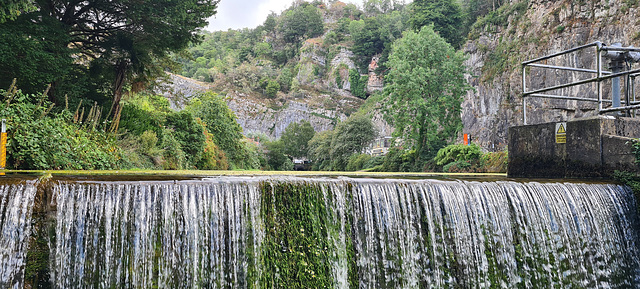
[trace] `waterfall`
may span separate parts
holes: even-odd
[[[23,274],[26,261],[28,238],[30,234],[31,224],[30,220],[36,191],[33,181],[21,181],[11,180],[0,186],[0,288],[23,288]]]
[[[49,275],[45,280],[54,288],[566,288],[640,288],[640,227],[635,198],[627,187],[611,184],[513,182],[281,177],[222,177],[168,181],[121,181],[51,180],[49,255]],[[12,255],[3,254],[2,283],[12,284],[24,264],[23,236],[12,241]]]

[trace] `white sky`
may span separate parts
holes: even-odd
[[[221,0],[218,6],[217,13],[214,17],[208,19],[210,24],[205,29],[209,31],[225,31],[229,29],[254,28],[263,23],[272,11],[279,14],[293,3],[295,0]],[[342,2],[355,4],[361,8],[364,0],[341,0]]]

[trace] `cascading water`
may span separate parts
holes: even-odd
[[[12,180],[0,186],[0,261],[0,288],[23,288],[23,275],[27,252],[27,241],[30,234],[31,222],[30,222],[36,189],[34,185],[35,181],[16,181]]]
[[[53,209],[50,242],[50,276],[45,280],[56,288],[520,288],[640,288],[640,224],[633,195],[625,187],[609,184],[536,183],[421,180],[385,180],[338,178],[252,177],[219,177],[198,180],[125,182],[119,181],[51,181]]]

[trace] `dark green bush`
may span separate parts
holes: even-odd
[[[371,159],[371,156],[365,153],[363,154],[357,154],[357,153],[350,156],[345,170],[348,171],[356,171],[361,170],[363,169],[365,164]]]
[[[166,118],[166,128],[172,131],[172,134],[180,144],[180,148],[184,152],[186,161],[185,165],[189,168],[194,168],[196,163],[198,163],[202,157],[204,151],[206,139],[204,133],[204,127],[196,121],[191,113],[184,111],[177,112],[168,114]]]
[[[442,166],[446,165],[453,162],[462,161],[468,161],[477,160],[481,157],[482,153],[481,149],[478,145],[474,144],[469,145],[457,144],[453,144],[455,145],[450,145],[443,148],[438,151],[437,155],[434,159],[437,165]]]
[[[163,120],[162,114],[157,112],[146,110],[140,105],[135,103],[124,103],[123,102],[119,128],[136,135],[140,135],[146,131],[154,131],[157,135],[161,132]]]
[[[471,162],[464,160],[460,160],[458,161],[453,162],[446,164],[443,168],[443,172],[456,173],[462,173],[471,172],[472,166]]]

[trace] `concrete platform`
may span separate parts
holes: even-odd
[[[572,120],[565,123],[548,123],[513,127],[509,128],[508,138],[509,144],[508,148],[509,152],[508,177],[551,178],[609,178],[615,170],[634,171],[639,171],[632,145],[634,139],[640,138],[640,119],[634,118],[616,118],[609,116],[597,117]]]

